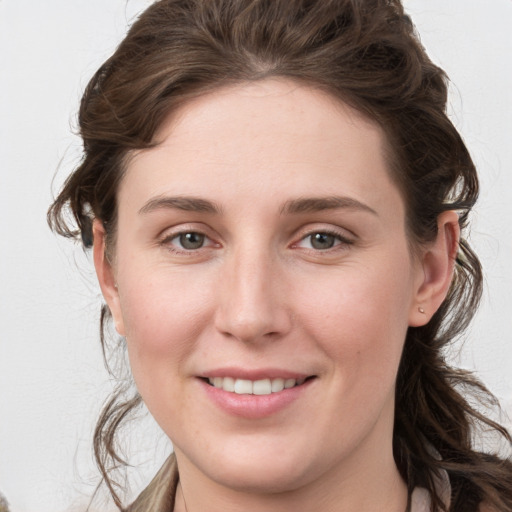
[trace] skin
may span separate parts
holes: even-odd
[[[404,202],[390,177],[384,153],[385,137],[379,126],[323,92],[284,80],[267,81],[221,89],[190,101],[166,120],[157,134],[158,147],[133,154],[118,192],[118,230],[113,258],[106,258],[104,232],[100,221],[94,222],[94,256],[99,280],[119,333],[125,335],[134,379],[149,410],[173,442],[181,475],[175,511],[201,511],[405,511],[407,493],[391,455],[395,380],[407,328],[427,323],[445,297],[450,283],[459,234],[457,214],[449,211],[438,217],[438,239],[412,254],[406,233]],[[225,366],[247,369],[284,369],[313,377],[297,399],[275,413],[253,419],[233,415],[218,407],[209,397],[201,376]],[[204,233],[204,246],[189,250],[179,244],[183,233]],[[326,232],[323,241],[333,246],[319,249],[311,235]],[[345,198],[334,206],[324,200],[335,196]],[[323,199],[304,206],[303,198]],[[218,210],[205,209],[205,200]]]

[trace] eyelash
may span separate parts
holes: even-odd
[[[164,237],[160,242],[160,245],[164,246],[171,252],[177,254],[189,255],[190,256],[196,254],[200,250],[220,245],[214,242],[203,232],[199,230],[183,230]],[[334,238],[334,245],[323,249],[312,247],[303,247],[303,249],[316,253],[329,253],[333,251],[345,249],[349,246],[353,245],[354,241],[342,235],[338,232],[334,230],[324,229],[319,229],[307,232],[301,237],[299,241],[292,244],[291,248],[299,248],[301,244],[309,239],[312,246],[312,237],[316,235],[322,235]],[[200,247],[186,249],[183,245],[181,238],[188,235],[197,235],[202,238],[202,243]],[[177,248],[171,243],[178,240],[182,248]],[[204,242],[209,242],[206,246]]]

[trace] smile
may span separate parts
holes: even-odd
[[[285,389],[289,389],[303,384],[307,378],[296,379],[290,378],[281,378],[254,380],[240,379],[236,379],[232,377],[215,377],[207,379],[210,385],[218,389],[237,394],[252,395],[268,395],[281,392]]]

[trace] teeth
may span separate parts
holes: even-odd
[[[221,379],[220,386],[218,386],[226,391],[233,392],[235,391],[235,379],[234,379],[230,377],[222,378],[218,378]]]
[[[296,380],[294,379],[287,379],[284,381],[284,385],[285,389],[288,389],[294,387],[296,383]]]
[[[283,390],[284,388],[284,379],[280,378],[276,378],[278,379],[273,379],[271,383],[271,391],[274,392],[279,392]]]
[[[242,394],[267,395],[278,392],[303,384],[306,379],[285,379],[281,378],[269,379],[265,379],[254,381],[243,379],[236,379],[229,377],[216,377],[208,379],[209,383],[216,388],[226,391]]]
[[[252,387],[252,391],[254,395],[266,395],[271,394],[272,391],[271,386],[271,381],[268,379],[264,379],[262,380],[254,381]]]
[[[238,379],[235,381],[234,388],[234,392],[238,394],[252,394],[253,392],[253,384],[250,380]]]

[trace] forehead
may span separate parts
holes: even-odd
[[[306,152],[321,146],[328,148],[332,143],[339,144],[342,139],[349,139],[352,145],[359,143],[357,133],[364,130],[366,143],[382,149],[384,141],[383,133],[378,125],[330,94],[314,87],[283,79],[268,79],[219,89],[191,100],[171,114],[164,122],[155,135],[155,140],[162,145],[172,145],[189,147],[207,154],[208,151],[231,153],[234,159],[241,148],[245,151],[252,148],[255,156],[261,155],[261,146],[295,153],[304,157]],[[277,139],[273,136],[277,134],[282,135]],[[222,140],[222,145],[215,143]]]
[[[272,197],[285,191],[291,196],[342,194],[366,201],[377,201],[385,188],[391,185],[385,153],[385,136],[380,126],[332,96],[317,89],[285,80],[274,79],[223,88],[193,99],[169,115],[155,135],[156,147],[136,153],[130,161],[120,192],[131,183],[140,195],[176,194],[191,195],[210,195],[215,193],[221,202],[226,195],[235,193],[250,200],[261,196]]]

